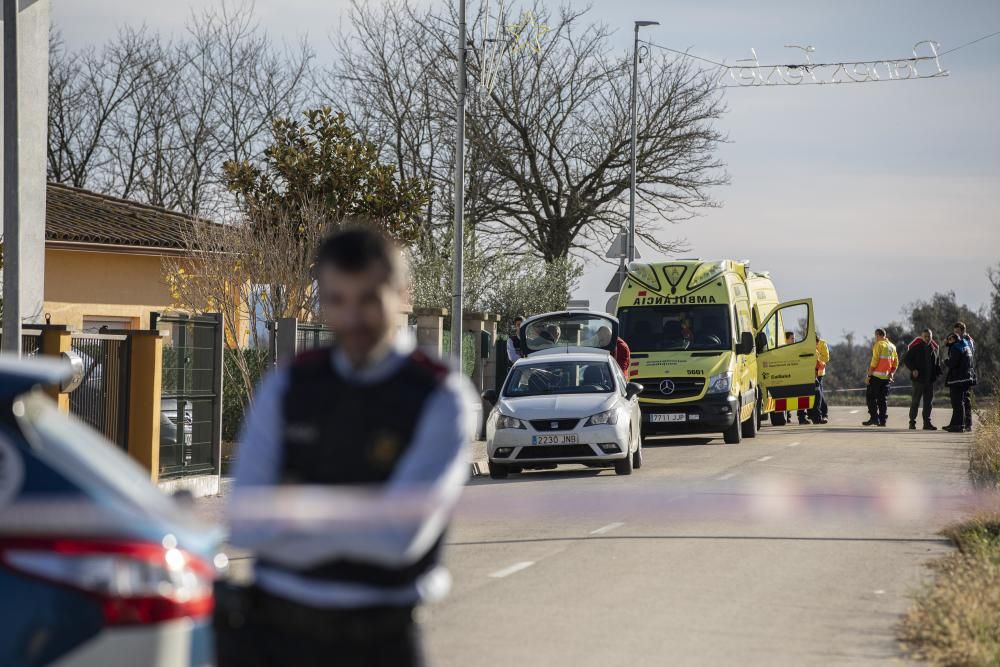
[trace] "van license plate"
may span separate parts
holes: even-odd
[[[661,413],[657,414],[655,413],[650,415],[650,422],[656,423],[657,422],[685,422],[688,416],[684,413]]]
[[[549,435],[547,436],[532,436],[532,445],[549,445],[572,444],[578,444],[578,435]]]

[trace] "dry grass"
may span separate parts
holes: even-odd
[[[978,488],[1000,488],[1000,382],[995,381],[992,397],[980,398],[981,406],[976,409],[977,424],[972,445],[969,452],[969,472],[972,483]]]
[[[1000,665],[1000,512],[981,515],[961,524],[946,528],[943,533],[954,541],[959,551],[932,564],[934,580],[914,597],[914,603],[899,625],[899,636],[909,657],[951,667],[974,667]]]

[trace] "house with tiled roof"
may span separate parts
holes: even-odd
[[[104,325],[111,329],[149,328],[151,312],[169,310],[173,299],[164,277],[164,259],[183,255],[194,224],[211,224],[162,208],[138,203],[60,184],[48,183],[47,188],[46,211],[44,310],[53,323],[66,324],[71,330],[96,332]]]

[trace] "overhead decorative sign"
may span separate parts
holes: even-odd
[[[873,82],[931,78],[948,76],[949,72],[941,66],[939,59],[940,44],[930,39],[915,44],[912,50],[913,56],[907,58],[844,62],[815,63],[812,58],[815,48],[811,46],[786,45],[786,48],[800,49],[804,54],[806,63],[771,65],[760,65],[755,50],[751,48],[752,58],[737,60],[737,65],[721,65],[718,81],[721,87],[741,87],[787,85],[814,85]]]

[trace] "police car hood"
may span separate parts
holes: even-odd
[[[615,400],[615,392],[603,393],[573,394],[553,394],[501,399],[498,404],[499,411],[506,415],[528,420],[585,417],[610,409]]]

